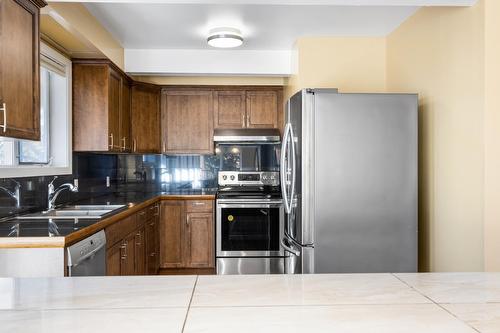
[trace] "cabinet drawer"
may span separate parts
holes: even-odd
[[[105,229],[107,246],[108,248],[114,245],[118,242],[124,239],[129,234],[135,230],[137,226],[136,218],[136,214],[135,214],[116,222]]]
[[[212,212],[213,210],[213,200],[187,200],[186,203],[186,212]]]

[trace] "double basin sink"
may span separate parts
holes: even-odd
[[[99,219],[106,215],[110,214],[123,209],[127,207],[126,205],[73,205],[71,206],[66,206],[61,208],[19,216],[16,218],[21,220],[46,219]]]

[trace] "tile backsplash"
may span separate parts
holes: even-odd
[[[181,156],[149,155],[123,155],[107,154],[73,153],[73,174],[60,176],[54,183],[56,187],[65,182],[72,182],[75,178],[79,179],[79,193],[62,192],[58,199],[57,204],[66,203],[114,192],[139,191],[164,191],[186,189],[208,189],[217,187],[217,175],[220,165],[220,157],[215,155]],[[9,197],[4,191],[0,190],[0,218],[20,213],[41,210],[47,208],[47,187],[54,176],[45,176],[43,177],[27,177],[14,179],[21,184],[21,197],[20,208],[16,207],[15,200]],[[0,187],[15,189],[15,183],[12,179],[0,178]],[[110,177],[110,186],[106,187],[106,177]]]

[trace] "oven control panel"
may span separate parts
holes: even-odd
[[[227,171],[220,171],[218,174],[218,186],[239,185],[252,185],[257,186],[261,185],[270,186],[279,186],[279,172],[249,172]]]

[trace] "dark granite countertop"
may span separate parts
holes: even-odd
[[[124,209],[119,209],[98,219],[52,219],[48,218],[44,219],[18,219],[15,217],[0,222],[0,243],[2,238],[39,238],[66,237],[76,232],[100,222],[124,211]],[[191,196],[195,197],[204,196],[215,196],[217,189],[191,189],[187,190],[159,191],[124,191],[92,197],[72,203],[82,205],[126,205],[130,208],[160,196]]]

